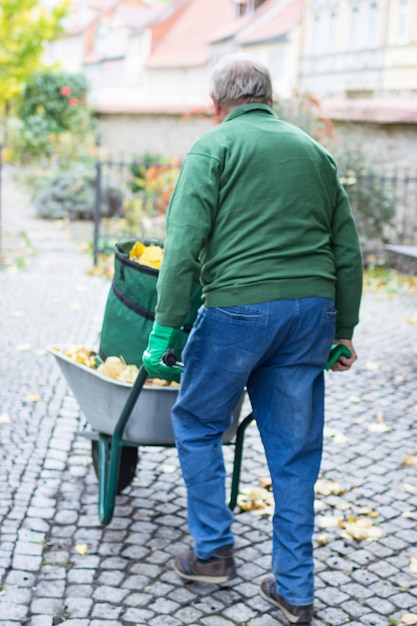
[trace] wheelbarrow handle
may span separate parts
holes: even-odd
[[[175,353],[172,349],[167,349],[163,355],[162,360],[164,364],[170,367],[177,365],[184,368],[184,364],[178,360],[178,358]]]

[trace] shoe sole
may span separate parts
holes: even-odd
[[[267,601],[273,605],[281,610],[290,623],[295,624],[308,624],[311,622],[311,618],[307,621],[300,621],[300,618],[289,613],[285,607],[263,592],[262,587],[260,590],[260,595]]]
[[[236,572],[234,571],[227,576],[208,576],[193,574],[187,574],[178,568],[176,563],[174,561],[174,571],[182,578],[189,581],[202,582],[217,584],[225,583],[229,581],[237,576]]]

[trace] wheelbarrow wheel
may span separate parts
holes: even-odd
[[[130,485],[134,478],[138,461],[138,448],[131,446],[124,446],[121,450],[119,473],[116,493],[120,494],[126,487]],[[93,465],[97,478],[99,475],[99,450],[98,441],[92,440],[92,457]]]

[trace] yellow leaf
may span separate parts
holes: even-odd
[[[326,533],[322,533],[317,536],[317,542],[319,546],[326,546],[329,540],[329,535]]]
[[[36,394],[27,394],[26,399],[26,401],[31,402],[38,402],[40,399],[38,395]]]
[[[378,512],[367,507],[362,507],[364,508],[357,509],[356,512],[357,515],[364,515],[375,518],[379,516],[379,514]]]
[[[332,494],[335,495],[340,495],[346,492],[346,489],[341,487],[340,483],[334,480],[318,479],[315,484],[315,493],[321,495],[327,496]]]
[[[270,477],[258,477],[258,480],[262,487],[266,489],[268,489],[272,487],[272,482]]]
[[[88,545],[86,544],[77,544],[75,547],[76,552],[80,555],[83,556],[87,554],[88,550]]]
[[[0,424],[6,424],[10,423],[10,418],[8,414],[7,413],[4,413],[0,414]]]
[[[412,325],[417,324],[417,317],[407,317],[406,320],[407,323]]]
[[[408,626],[412,626],[416,624],[417,624],[417,614],[413,613],[406,613],[401,616],[401,621],[402,623],[407,625]]]
[[[416,467],[417,467],[417,457],[411,454],[407,454],[405,458],[403,459],[402,464],[407,466]]]

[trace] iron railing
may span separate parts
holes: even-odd
[[[96,162],[96,196],[94,216],[94,261],[96,265],[99,254],[113,249],[116,241],[125,238],[140,238],[151,240],[163,241],[165,233],[165,214],[173,188],[179,173],[180,164],[152,161],[108,161]],[[417,245],[417,173],[409,170],[396,171],[380,169],[376,171],[348,171],[339,177],[348,194],[364,248],[382,251],[387,244]]]

